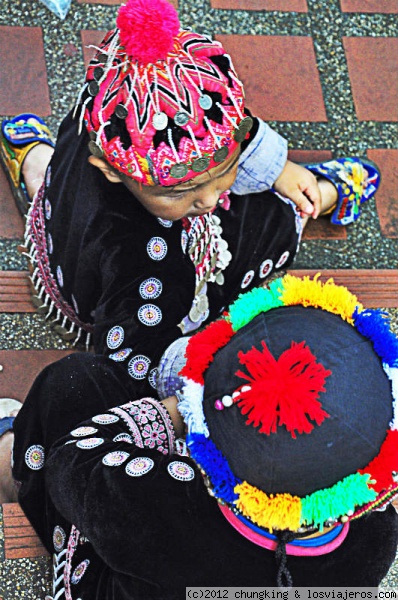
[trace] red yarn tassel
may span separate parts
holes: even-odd
[[[199,332],[193,337],[194,343],[188,343],[185,353],[187,360],[186,364],[180,372],[180,376],[189,378],[198,383],[204,384],[203,374],[213,360],[216,351],[228,343],[231,338],[234,334],[231,323],[223,318],[207,326],[203,331]]]
[[[248,415],[247,424],[252,424],[256,427],[260,426],[259,431],[268,435],[276,432],[277,426],[284,425],[295,439],[296,433],[309,433],[314,427],[310,420],[319,425],[329,416],[322,408],[321,403],[317,400],[319,393],[325,391],[325,379],[332,373],[319,363],[304,342],[299,343],[293,342],[290,348],[283,353],[278,360],[274,358],[264,342],[262,342],[263,351],[253,348],[245,354],[241,351],[238,355],[241,363],[246,366],[249,374],[239,371],[235,374],[249,381],[250,389],[240,390],[239,396],[234,397],[234,402],[238,403],[243,415]]]
[[[394,484],[392,473],[398,473],[398,430],[389,430],[378,454],[365,468],[358,472],[362,474],[370,474],[374,483],[370,484],[375,491],[380,492],[387,489]]]

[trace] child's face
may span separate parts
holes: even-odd
[[[174,186],[167,187],[158,185],[154,186],[141,186],[135,181],[126,177],[121,178],[124,184],[147,210],[156,217],[168,220],[175,221],[185,217],[193,217],[207,213],[215,208],[221,195],[232,186],[237,174],[240,147],[224,162],[209,170],[198,175],[193,179]]]

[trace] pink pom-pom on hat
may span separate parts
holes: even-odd
[[[116,28],[106,34],[88,68],[85,81],[77,100],[76,113],[80,106],[80,127],[84,124],[89,134],[88,146],[91,154],[104,158],[118,171],[141,184],[171,186],[189,180],[227,160],[245,138],[253,122],[244,112],[244,91],[230,58],[219,41],[213,41],[209,36],[181,28],[176,10],[167,0],[131,0],[119,9]]]
[[[119,32],[120,40],[128,56],[142,64],[154,63],[159,60],[165,60],[168,54],[173,48],[173,39],[178,33],[180,29],[180,24],[177,12],[173,6],[166,0],[130,0],[127,4],[120,7],[116,22]]]

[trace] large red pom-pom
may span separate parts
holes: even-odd
[[[177,12],[167,0],[130,0],[127,4],[122,6],[119,10],[116,22],[121,42],[128,56],[142,64],[154,63],[159,60],[164,60],[173,47],[173,39],[181,29]]]
[[[323,409],[317,398],[320,392],[325,392],[325,379],[332,373],[319,363],[304,342],[298,343],[292,342],[291,348],[282,353],[278,360],[274,358],[264,342],[262,342],[263,350],[259,350],[254,347],[245,354],[241,351],[238,355],[241,363],[245,365],[250,374],[239,371],[235,374],[249,381],[249,385],[243,386],[239,391],[239,395],[233,396],[243,414],[248,414],[247,424],[252,424],[256,427],[260,426],[259,432],[267,434],[275,433],[278,425],[284,425],[294,439],[297,433],[309,433],[313,428],[312,419],[318,426],[329,415]]]

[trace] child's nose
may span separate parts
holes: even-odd
[[[219,193],[215,190],[206,190],[206,192],[199,193],[194,202],[195,209],[203,210],[207,211],[215,207],[219,199]]]

